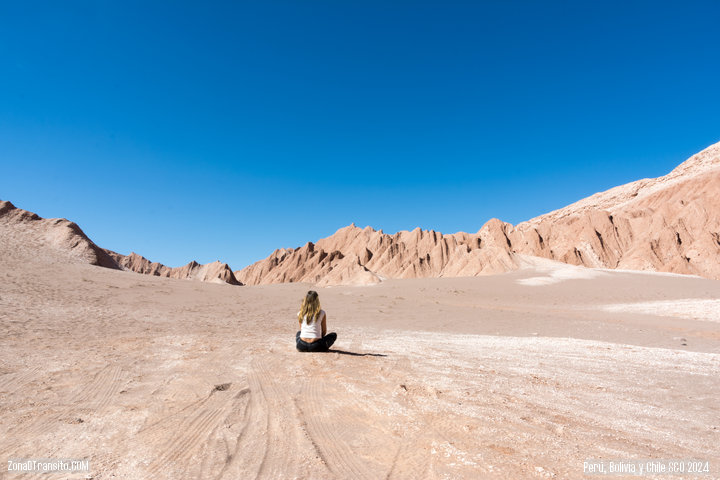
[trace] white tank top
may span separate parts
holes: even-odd
[[[302,338],[315,339],[322,338],[322,321],[325,316],[324,310],[320,310],[316,320],[309,324],[307,322],[307,317],[303,318],[303,321],[301,325],[301,330],[300,337]]]

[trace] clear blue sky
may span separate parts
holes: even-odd
[[[463,2],[301,0],[245,2],[151,2],[92,0],[85,2],[0,2],[0,197],[46,217],[65,217],[77,222],[98,245],[124,253],[133,251],[171,266],[221,259],[237,270],[281,247],[295,247],[328,235],[351,222],[393,232],[418,227],[446,232],[477,231],[492,216],[515,224],[621,183],[665,174],[685,158],[720,139],[720,2],[467,1]]]

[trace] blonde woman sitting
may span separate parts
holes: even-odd
[[[296,335],[296,346],[298,351],[305,352],[327,352],[337,338],[337,333],[332,333],[326,334],[327,326],[327,316],[324,310],[321,309],[317,292],[312,290],[307,293],[302,302],[298,317],[300,328]]]

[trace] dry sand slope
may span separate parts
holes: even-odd
[[[47,250],[37,256],[36,247],[6,232],[0,235],[0,403],[0,458],[90,458],[93,479],[270,478],[336,479],[497,478],[582,478],[582,461],[589,458],[703,458],[711,461],[715,479],[720,475],[720,326],[717,305],[720,282],[691,277],[586,270],[528,259],[525,269],[502,275],[476,278],[396,280],[374,286],[319,289],[331,328],[340,334],[334,353],[301,355],[294,350],[294,313],[307,284],[239,287],[154,277],[70,263]],[[671,312],[631,311],[618,306],[661,301],[682,305],[699,301],[704,309]],[[1,478],[62,478],[66,476],[11,474],[2,469]]]

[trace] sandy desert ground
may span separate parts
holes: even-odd
[[[592,458],[697,458],[710,460],[715,479],[720,475],[720,282],[695,277],[582,269],[528,258],[526,267],[513,273],[473,278],[397,280],[366,287],[334,287],[318,289],[331,327],[340,336],[332,353],[302,354],[294,351],[295,313],[308,284],[243,287],[152,277],[66,261],[46,249],[4,235],[0,269],[0,458],[89,458],[92,478],[146,479],[297,478],[304,479],[583,478],[582,461]],[[16,474],[2,469],[1,478],[66,478],[58,474]]]

